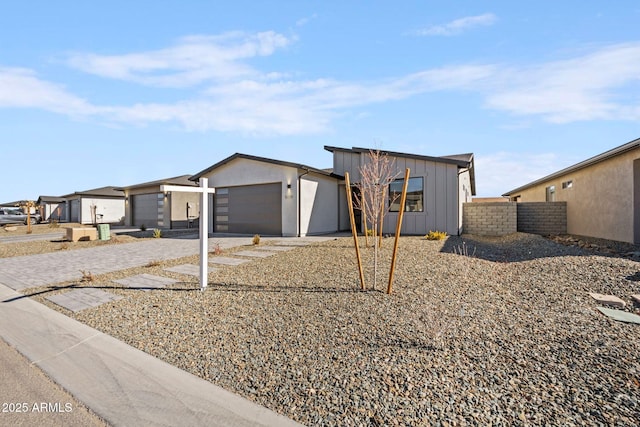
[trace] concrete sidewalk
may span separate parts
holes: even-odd
[[[143,425],[166,426],[184,425],[195,426],[290,426],[299,425],[291,420],[164,362],[34,301],[0,284],[0,337],[46,373],[49,377],[108,423],[115,426]],[[4,400],[12,397],[5,391]]]

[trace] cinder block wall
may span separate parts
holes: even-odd
[[[521,232],[544,235],[555,234],[566,234],[567,230],[567,207],[566,202],[522,202],[517,204],[517,230]]]
[[[469,234],[496,236],[500,236],[518,232],[517,223],[518,225],[517,214],[518,210],[515,202],[494,202],[490,203],[463,203],[463,232]]]

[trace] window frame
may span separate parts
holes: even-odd
[[[389,209],[389,212],[396,213],[400,212],[399,204],[402,191],[402,187],[404,184],[404,178],[400,178],[395,180],[389,184],[387,200]],[[409,190],[412,180],[420,180],[420,185],[419,189],[410,193],[420,194],[420,198],[416,201],[415,205],[420,205],[420,209],[413,210],[409,209],[410,206],[408,198],[405,202],[404,211],[406,213],[425,213],[425,176],[417,176],[415,177],[409,177],[409,182],[407,191],[407,195],[410,194]],[[392,192],[392,186],[399,185],[399,192]],[[398,194],[398,198],[394,201],[391,194]],[[394,205],[398,205],[397,209],[392,208]]]

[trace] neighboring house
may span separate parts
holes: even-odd
[[[395,168],[398,178],[387,193],[399,194],[402,190],[405,169],[410,168],[408,191],[402,228],[402,234],[424,235],[431,231],[443,231],[455,236],[462,232],[462,203],[470,202],[475,192],[475,174],[473,153],[436,157],[379,150],[380,153],[388,156]],[[357,184],[360,180],[359,168],[368,161],[371,148],[344,148],[325,146],[324,149],[333,153],[333,172],[339,175],[349,172],[351,184]],[[383,233],[394,234],[398,216],[399,207],[397,197],[395,203],[391,205],[383,226]],[[339,201],[341,229],[348,218],[344,185],[341,186]]]
[[[202,177],[208,178],[210,187],[215,188],[215,195],[209,198],[212,207],[209,228],[215,232],[221,232],[286,236],[300,236],[331,233],[339,230],[339,220],[337,207],[339,186],[342,177],[327,171],[300,164],[236,153],[191,177],[191,181],[197,181]]]
[[[180,192],[161,192],[161,185],[175,185],[192,187],[197,184],[189,180],[190,175],[184,175],[118,188],[117,189],[123,191],[125,196],[125,225],[139,227],[144,226],[148,228],[168,228],[172,229],[198,227],[198,223],[200,208],[199,204],[200,197],[198,193]]]
[[[66,199],[62,197],[44,196],[40,196],[36,203],[43,220],[48,221],[54,220],[60,222],[67,221],[66,212],[67,212],[66,205]]]
[[[530,202],[561,201],[567,203],[567,233],[640,244],[640,138],[632,141],[503,194],[515,202]]]
[[[301,236],[350,230],[345,187],[344,172],[350,172],[352,184],[359,181],[359,167],[367,161],[369,149],[359,148],[349,149],[325,146],[326,150],[333,153],[333,169],[325,170],[299,164],[237,153],[191,177],[192,182],[204,177],[209,179],[208,185],[216,190],[209,200],[212,214],[209,220],[210,229],[216,232],[293,236]],[[438,157],[434,157],[392,152],[382,152],[390,157],[398,172],[400,179],[392,185],[392,192],[402,188],[403,174],[406,167],[411,169],[408,200],[405,206],[403,234],[425,234],[432,230],[445,231],[450,234],[460,234],[462,226],[462,203],[470,201],[475,192],[474,163],[472,154]],[[393,205],[385,223],[384,233],[394,233],[398,213]]]
[[[62,196],[66,201],[66,218],[71,222],[76,222],[84,224],[104,223],[117,224],[123,224],[125,215],[125,206],[124,193],[111,186],[84,191],[77,192]]]

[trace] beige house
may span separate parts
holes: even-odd
[[[632,243],[640,243],[640,138],[630,142],[508,192],[503,195],[516,202],[529,202],[562,201],[567,203],[567,232],[571,234],[601,238]]]
[[[218,233],[260,234],[282,236],[302,236],[332,233],[339,230],[339,221],[337,207],[339,183],[342,177],[334,175],[331,171],[319,169],[301,164],[237,153],[190,177],[195,183],[202,177],[208,178],[209,186],[215,188],[215,195],[211,195],[209,199],[213,214],[209,220],[209,228]]]
[[[181,192],[161,192],[161,185],[173,185],[194,187],[195,183],[189,180],[189,175],[184,175],[118,188],[125,193],[125,213],[124,224],[127,226],[174,229],[198,227],[200,207],[199,195],[195,193]]]

